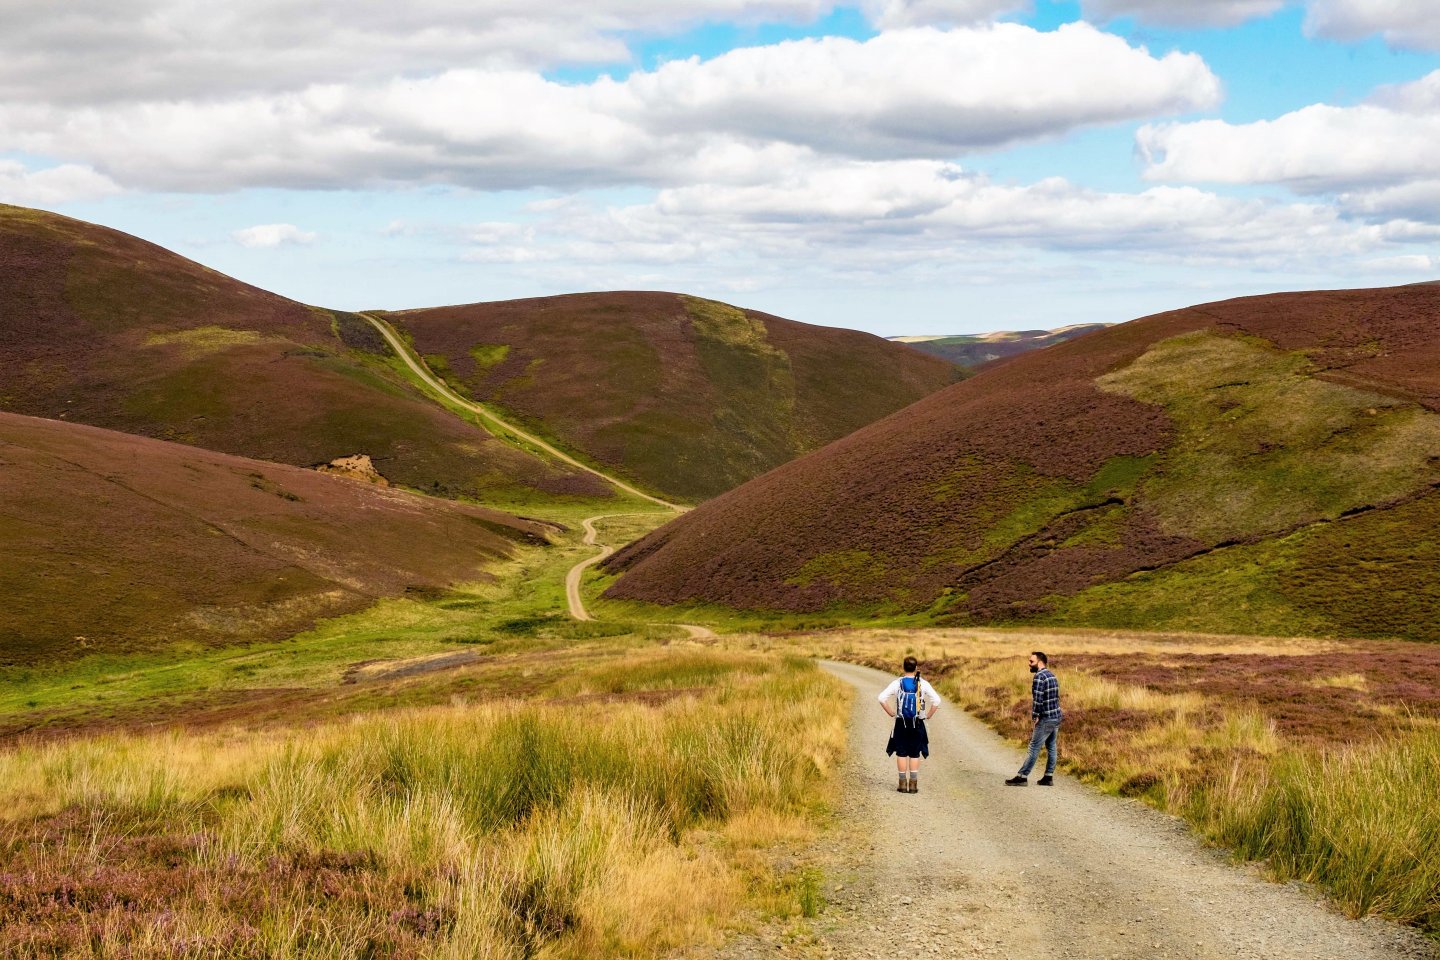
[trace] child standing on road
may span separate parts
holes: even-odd
[[[918,793],[918,775],[921,758],[928,757],[929,749],[925,721],[934,715],[942,700],[932,686],[919,675],[917,658],[908,655],[903,662],[904,675],[891,683],[877,698],[882,708],[895,722],[886,750],[887,755],[895,755],[899,780],[896,792]]]

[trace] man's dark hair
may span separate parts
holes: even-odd
[[[1048,657],[1044,652],[1038,651],[1032,651],[1032,655],[1040,660],[1042,664],[1048,666]]]
[[[917,670],[918,666],[918,660],[913,656],[906,656],[903,662],[903,668],[904,672],[911,672]]]

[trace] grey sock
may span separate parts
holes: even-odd
[[[908,775],[909,779],[913,781],[918,779],[918,771],[911,771]]]

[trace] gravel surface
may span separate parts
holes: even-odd
[[[1002,783],[1017,770],[1023,755],[984,725],[950,706],[930,722],[932,757],[922,768],[918,795],[897,794],[893,762],[882,753],[889,726],[873,698],[892,677],[857,665],[827,663],[824,668],[858,688],[851,721],[851,753],[845,769],[837,828],[816,853],[825,865],[827,904],[808,937],[783,936],[779,930],[739,938],[721,951],[724,960],[744,960],[781,954],[830,957],[971,957],[1222,960],[1368,960],[1440,957],[1434,944],[1416,932],[1381,920],[1353,921],[1331,909],[1306,885],[1268,883],[1255,868],[1236,864],[1194,838],[1184,823],[1139,804],[1108,796],[1061,776],[1053,788],[1030,785],[1019,789]]]

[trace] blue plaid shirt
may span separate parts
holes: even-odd
[[[1036,721],[1051,721],[1058,722],[1063,719],[1063,713],[1060,706],[1058,678],[1047,668],[1042,668],[1032,678],[1032,719]]]

